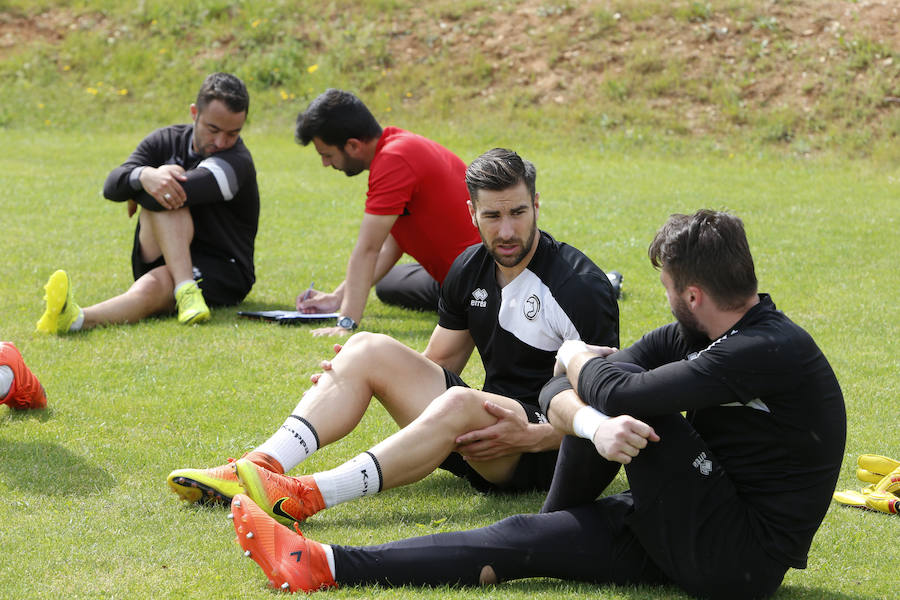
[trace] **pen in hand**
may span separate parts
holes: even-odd
[[[304,301],[308,299],[312,296],[314,289],[314,282],[311,282],[309,288],[305,291],[301,297],[301,301]]]

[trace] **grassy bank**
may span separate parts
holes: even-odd
[[[768,3],[746,0],[711,3],[694,2],[529,0],[522,2],[380,0],[376,2],[255,1],[207,0],[173,5],[159,0],[144,0],[136,4],[99,0],[64,2],[6,0],[0,23],[0,127],[82,131],[118,129],[124,121],[139,129],[184,117],[184,107],[205,72],[231,70],[247,81],[253,97],[252,118],[259,127],[283,128],[325,86],[345,87],[362,95],[383,122],[401,121],[417,125],[438,122],[502,132],[510,121],[580,147],[622,138],[745,150],[764,149],[791,155],[832,154],[896,163],[900,116],[900,38],[890,6],[845,1]]]

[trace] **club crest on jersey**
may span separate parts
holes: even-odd
[[[486,290],[482,288],[478,288],[472,292],[473,299],[470,301],[470,305],[475,307],[487,308],[486,298],[489,296]]]
[[[541,304],[540,299],[535,295],[533,294],[527,298],[523,304],[523,309],[524,315],[529,321],[533,321],[537,316],[541,309]]]

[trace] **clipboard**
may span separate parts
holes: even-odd
[[[237,311],[238,316],[251,319],[275,322],[282,325],[291,325],[309,323],[316,323],[337,318],[339,313],[303,313],[298,311],[288,310],[264,310],[260,311]]]

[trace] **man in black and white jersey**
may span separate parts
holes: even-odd
[[[546,384],[539,400],[551,423],[568,434],[561,445],[552,487],[541,513],[511,517],[482,529],[414,538],[371,547],[330,546],[309,540],[276,524],[246,496],[235,497],[233,510],[240,541],[276,585],[309,591],[336,585],[475,585],[531,577],[550,577],[607,584],[673,584],[703,598],[765,598],[776,592],[788,568],[805,568],[811,541],[827,510],[843,457],[847,421],[841,391],[830,365],[809,334],[776,309],[770,296],[760,293],[742,221],[730,214],[703,210],[691,215],[673,215],[651,243],[649,254],[660,274],[676,323],[656,329],[622,352],[568,340],[556,354],[563,372]],[[596,499],[623,463],[631,490]],[[263,548],[253,537],[273,534],[275,542]],[[298,565],[293,556],[304,551],[308,561]]]
[[[568,338],[607,345],[618,339],[618,308],[608,276],[581,252],[537,230],[539,203],[533,165],[510,150],[494,149],[472,161],[466,172],[472,218],[484,242],[470,247],[455,260],[441,290],[439,321],[424,352],[420,354],[388,336],[362,332],[351,337],[275,435],[236,464],[243,486],[236,481],[229,465],[207,469],[182,469],[169,474],[169,485],[186,500],[225,499],[252,487],[260,503],[287,522],[303,519],[321,508],[419,480],[440,466],[468,479],[478,490],[520,491],[549,488],[561,435],[544,420],[537,403],[540,388],[552,375],[556,350]],[[374,395],[403,429],[333,471],[296,478],[282,476],[318,449],[349,434],[358,425]],[[469,389],[459,376],[476,346],[486,369],[483,390]]]
[[[255,283],[254,250],[260,206],[255,167],[251,155],[240,137],[249,109],[249,93],[240,78],[226,73],[213,73],[204,80],[194,104],[189,105],[193,123],[159,128],[144,138],[126,161],[109,173],[104,186],[104,197],[116,202],[127,202],[129,218],[141,207],[135,232],[132,254],[133,285],[122,294],[83,309],[75,303],[68,276],[64,270],[55,271],[46,285],[46,310],[37,324],[38,331],[60,335],[102,324],[133,323],[149,316],[177,311],[179,322],[189,325],[210,319],[209,306],[230,305],[241,302]]]

